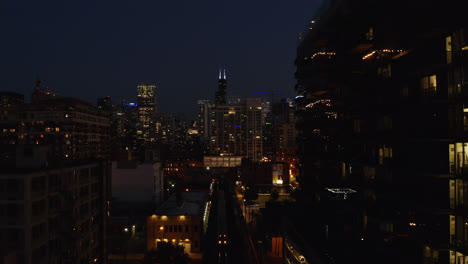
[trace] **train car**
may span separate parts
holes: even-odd
[[[219,263],[228,263],[228,248],[229,238],[227,220],[226,211],[226,207],[225,192],[222,190],[218,190],[217,213],[217,238],[219,258]]]

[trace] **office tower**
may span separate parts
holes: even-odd
[[[107,222],[107,206],[110,196],[108,181],[110,177],[110,163],[106,160],[109,156],[109,118],[95,107],[90,104],[74,98],[67,98],[56,96],[35,97],[34,103],[26,103],[16,100],[15,111],[3,111],[0,121],[0,128],[8,125],[9,129],[0,134],[0,162],[2,169],[0,173],[0,240],[16,258],[19,263],[106,263],[106,244],[105,233]]]
[[[215,104],[218,105],[225,105],[227,101],[226,100],[226,89],[227,91],[226,85],[227,87],[226,73],[225,68],[223,73],[223,75],[220,68],[219,72],[218,87],[218,89],[215,94]]]
[[[273,128],[273,146],[275,153],[275,157],[280,159],[279,161],[285,161],[285,154],[288,153],[294,157],[294,153],[296,149],[296,145],[295,143],[297,132],[295,126],[296,120],[294,116],[295,107],[294,109],[293,99],[283,99],[279,102],[273,104],[272,111],[272,115],[271,121]]]
[[[121,149],[125,150],[129,150],[129,152],[136,151],[137,149],[137,134],[138,126],[139,122],[138,107],[137,103],[125,103],[123,102],[117,107],[115,115],[117,115],[117,129],[120,140]]]
[[[272,112],[273,119],[272,121],[276,124],[295,123],[296,120],[294,115],[295,109],[294,103],[293,99],[286,98],[282,98],[279,103],[273,103]]]
[[[198,124],[197,122],[198,134],[201,136],[207,138],[209,137],[209,128],[211,115],[210,113],[211,105],[209,104],[209,100],[198,100],[197,102],[199,109],[198,116]]]
[[[374,1],[326,1],[320,13],[313,19],[297,50],[296,90],[298,140],[300,160],[300,183],[304,193],[311,194],[304,200],[319,208],[325,220],[313,225],[327,235],[315,242],[329,245],[328,250],[335,252],[334,258],[356,263],[369,262],[380,254],[372,253],[363,259],[361,252],[387,251],[393,258],[388,262],[425,263],[463,263],[468,256],[466,218],[466,189],[465,168],[468,163],[466,157],[466,87],[468,42],[466,21],[460,5],[448,5],[442,1],[414,1],[408,5],[403,1],[397,1],[378,11]],[[451,14],[443,20],[439,18],[444,14]],[[416,13],[420,22],[413,21]],[[353,249],[349,253],[342,248]]]
[[[217,105],[211,109],[212,116],[210,130],[210,149],[211,155],[232,155],[243,156],[254,161],[259,161],[263,158],[262,125],[263,127],[262,110],[262,102],[261,98],[248,98],[239,105]]]
[[[156,130],[156,142],[160,144],[173,145],[175,141],[175,119],[172,114],[164,113],[160,113],[162,112],[156,114],[156,120],[155,126]]]
[[[137,132],[138,143],[144,146],[149,146],[155,142],[155,122],[157,110],[157,102],[156,85],[150,84],[141,84],[137,86],[137,98],[138,108],[139,121],[140,123]]]

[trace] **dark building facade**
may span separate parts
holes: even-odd
[[[400,259],[387,260],[409,263],[466,263],[468,246],[465,206],[466,180],[464,176],[466,135],[465,130],[466,83],[465,79],[468,47],[467,22],[461,10],[466,10],[464,5],[448,5],[442,1],[429,1],[393,2],[384,8],[372,1],[337,1],[326,1],[315,18],[311,20],[297,50],[296,92],[299,162],[301,190],[311,195],[304,199],[318,208],[326,208],[327,188],[349,188],[355,192],[354,213],[347,216],[353,220],[346,224],[328,225],[326,218],[319,225],[323,226],[323,232],[349,234],[348,239],[339,243],[332,239],[325,239],[340,260],[352,256],[344,250],[336,250],[337,245],[348,245],[360,241],[374,241],[376,246],[403,252],[406,247],[414,249]],[[403,241],[414,244],[415,248],[402,246]],[[323,215],[334,215],[328,210],[322,210]],[[439,19],[444,14],[452,14],[445,19]]]
[[[225,105],[227,101],[226,98],[227,86],[226,73],[224,68],[224,70],[223,76],[220,68],[219,74],[218,85],[218,89],[215,94],[215,104],[218,105]]]
[[[109,119],[107,115],[92,105],[77,99],[57,96],[52,93],[37,95],[32,103],[24,103],[17,94],[14,99],[1,106],[0,123],[0,165],[2,169],[0,173],[0,242],[5,248],[0,251],[3,257],[4,249],[15,252],[18,263],[106,263],[107,254],[105,234],[110,196],[109,182],[110,178]],[[35,94],[40,89],[36,87]]]

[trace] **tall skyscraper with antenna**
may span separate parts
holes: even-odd
[[[225,68],[222,75],[222,72],[220,68],[219,72],[218,89],[215,94],[215,104],[218,105],[226,105],[226,88],[227,84],[226,77],[226,72]]]

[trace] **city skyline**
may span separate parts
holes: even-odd
[[[3,55],[0,64],[0,214],[0,264],[120,264],[192,264],[271,263],[294,264],[394,263],[409,264],[468,264],[468,21],[465,15],[468,2],[448,4],[441,0],[394,1],[386,5],[372,0],[318,0],[304,3],[207,1],[198,3],[183,0],[176,2],[128,2],[119,0],[104,2],[7,3],[0,9]]]
[[[76,97],[94,104],[99,97],[110,96],[114,103],[122,99],[132,102],[136,100],[136,85],[143,83],[154,83],[158,88],[158,102],[161,112],[192,114],[197,109],[197,99],[207,99],[214,102],[219,68],[225,68],[229,81],[227,96],[249,97],[252,92],[281,92],[287,97],[294,96],[294,61],[299,34],[305,27],[320,1],[296,1],[294,5],[276,1],[264,3],[213,1],[195,4],[188,1],[173,3],[141,2],[132,6],[120,1],[110,3],[16,3],[10,2],[5,5],[0,19],[5,37],[10,42],[2,43],[3,49],[10,51],[0,63],[2,91],[12,91],[24,94],[28,101],[38,75],[46,86],[64,96]]]

